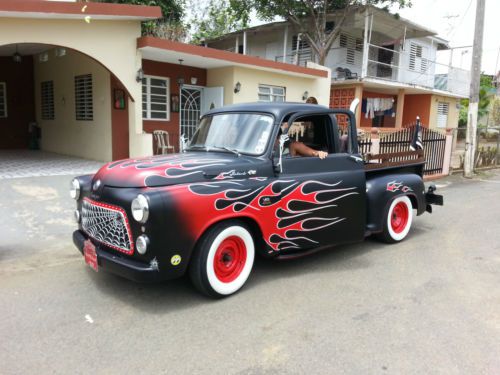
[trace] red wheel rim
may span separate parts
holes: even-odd
[[[229,283],[235,280],[241,273],[245,265],[247,257],[247,250],[244,242],[240,237],[232,236],[223,240],[217,249],[214,258],[214,271],[217,278],[222,282]]]
[[[402,232],[406,227],[408,222],[409,216],[409,211],[407,205],[403,202],[398,202],[394,207],[391,214],[391,226],[393,231],[398,234]]]

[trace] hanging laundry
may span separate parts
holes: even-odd
[[[366,98],[366,109],[365,118],[375,118],[375,112],[381,112],[392,111],[394,99],[392,98]]]

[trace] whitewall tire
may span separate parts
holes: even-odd
[[[382,240],[389,243],[393,243],[401,241],[408,235],[412,224],[413,214],[413,209],[411,201],[408,196],[399,196],[392,201],[385,215],[383,226],[383,231],[380,236]]]

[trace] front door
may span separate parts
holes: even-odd
[[[338,152],[339,146],[331,143],[335,143],[333,134],[327,134],[333,132],[332,119],[328,116],[310,116],[306,119],[298,119],[310,123],[296,140],[314,149],[328,151],[328,155],[324,160],[317,157],[295,156],[282,157],[282,170],[279,176],[280,208],[277,213],[282,228],[288,228],[281,235],[283,243],[281,250],[296,250],[357,241],[364,239],[366,215],[365,173],[363,160],[357,155]]]
[[[185,139],[190,140],[198,127],[201,115],[202,87],[187,85],[182,85],[180,91],[180,133]]]

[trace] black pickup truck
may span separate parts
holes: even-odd
[[[73,234],[73,241],[89,265],[97,271],[102,269],[136,281],[152,281],[179,277],[187,271],[198,290],[213,297],[221,297],[233,294],[243,286],[250,274],[256,253],[267,257],[292,258],[336,245],[361,241],[372,233],[388,243],[400,242],[409,234],[414,210],[417,215],[432,211],[431,204],[443,204],[442,197],[433,193],[434,187],[425,190],[422,175],[425,161],[421,150],[381,155],[359,155],[355,126],[349,126],[347,135],[341,136],[337,124],[337,116],[345,116],[350,124],[355,124],[354,113],[348,110],[336,110],[316,105],[292,103],[253,103],[229,106],[208,112],[183,153],[117,161],[106,164],[96,174],[77,177],[71,182],[71,195],[76,201],[75,219],[80,227]],[[310,156],[295,156],[291,151],[298,143],[312,151]]]

